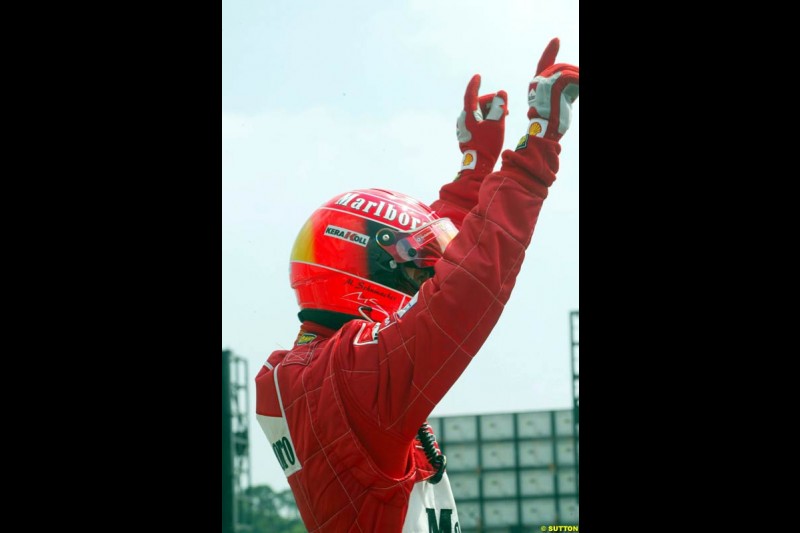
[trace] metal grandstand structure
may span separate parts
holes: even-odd
[[[222,529],[223,533],[242,533],[252,531],[249,502],[245,497],[245,492],[252,484],[249,450],[249,411],[248,369],[246,359],[235,355],[229,350],[222,350],[222,465],[223,483],[222,492],[223,498]]]

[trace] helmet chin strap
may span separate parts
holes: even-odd
[[[366,320],[370,321],[371,322],[377,322],[370,316],[373,310],[371,307],[367,306],[360,306],[358,309],[359,314]]]

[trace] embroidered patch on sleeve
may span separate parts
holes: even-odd
[[[301,345],[308,344],[316,338],[316,335],[314,334],[304,332],[300,332],[295,342],[296,345]]]

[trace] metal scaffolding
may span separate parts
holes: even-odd
[[[573,403],[573,418],[574,430],[573,428],[575,462],[576,470],[576,495],[579,495],[579,311],[575,310],[570,313],[571,360],[572,364],[572,381]]]
[[[251,507],[244,493],[252,484],[249,451],[249,398],[247,361],[243,358],[235,355],[229,350],[222,350],[222,419],[223,498],[222,507],[223,533],[239,533],[252,531]]]

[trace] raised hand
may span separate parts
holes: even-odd
[[[491,172],[498,158],[503,145],[504,139],[505,118],[508,113],[507,105],[508,99],[506,91],[500,91],[480,96],[478,95],[482,77],[476,73],[471,79],[466,89],[464,99],[464,107],[457,121],[457,138],[459,142],[459,147],[463,155],[461,171],[473,169],[482,174]]]
[[[572,104],[579,96],[579,66],[563,63],[554,64],[560,44],[559,38],[553,38],[550,42],[542,55],[537,67],[536,73],[529,85],[528,100],[529,109],[527,115],[531,121],[528,132],[521,142],[527,139],[527,135],[547,138],[558,142],[570,126],[572,111]]]

